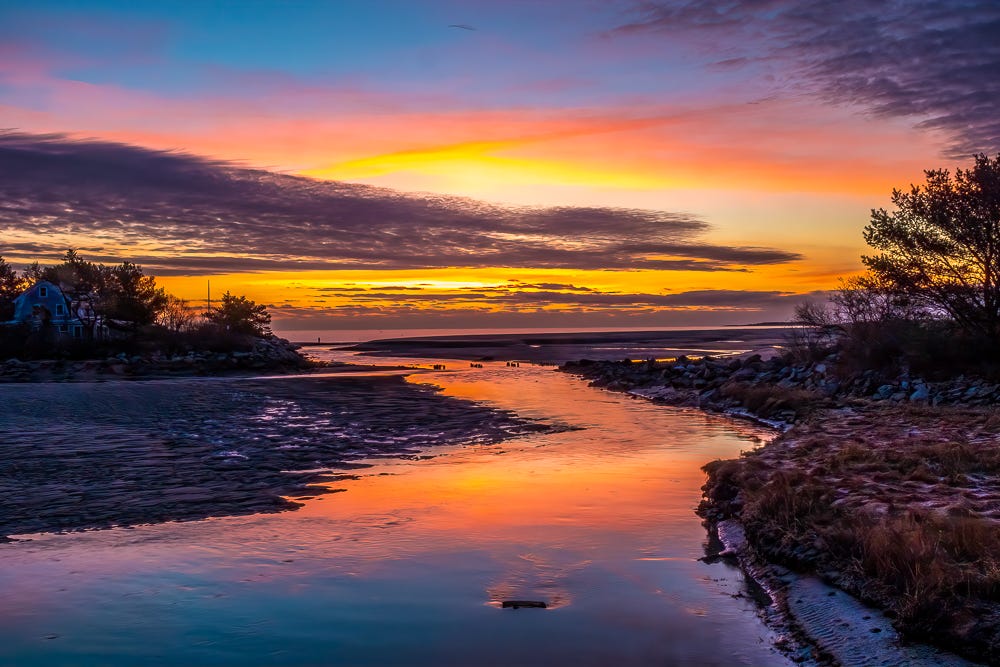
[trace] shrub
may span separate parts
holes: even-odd
[[[739,382],[731,382],[724,384],[718,391],[722,397],[736,401],[742,406],[755,414],[765,418],[777,417],[781,413],[790,411],[794,413],[796,421],[807,418],[819,407],[827,405],[829,401],[820,393],[803,389],[790,389],[769,383],[757,385]]]
[[[219,306],[205,314],[206,319],[224,330],[236,334],[242,334],[261,337],[271,334],[270,327],[271,317],[264,305],[259,305],[243,296],[234,296],[227,291],[223,296]]]

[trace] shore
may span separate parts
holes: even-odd
[[[996,410],[998,386],[972,377],[928,383],[919,378],[839,377],[835,359],[801,365],[788,358],[761,359],[753,356],[733,359],[685,359],[664,363],[585,362],[566,365],[563,369],[590,379],[592,384],[672,405],[687,405],[764,421],[783,431],[773,441],[736,459],[712,462],[705,467],[708,477],[701,512],[713,530],[743,535],[729,551],[779,593],[787,611],[800,620],[798,628],[817,640],[816,627],[808,627],[824,600],[803,603],[802,580],[839,588],[883,611],[902,638],[928,641],[974,660],[1000,665],[1000,422]],[[782,567],[795,576],[782,578]]]
[[[295,377],[154,380],[0,385],[0,439],[5,445],[0,464],[0,536],[133,525],[295,509],[303,499],[334,491],[329,487],[372,458],[433,456],[426,452],[439,445],[495,442],[552,427],[465,400],[441,395],[431,387],[406,382],[402,376],[333,377],[308,375]]]
[[[101,358],[79,360],[69,359],[24,360],[10,359],[0,362],[0,383],[41,382],[92,382],[119,379],[154,379],[176,377],[237,375],[300,372],[316,366],[298,351],[300,347],[276,336],[255,339],[244,349],[222,351],[200,350],[189,350],[183,353],[143,352],[126,353],[122,352]]]
[[[976,660],[997,664],[1000,655],[1000,423],[992,409],[871,405],[820,411],[765,446],[734,460],[714,462],[705,467],[709,475],[701,514],[713,522],[736,520],[742,525],[754,557],[818,577],[887,612],[904,638],[929,641]]]
[[[457,335],[376,340],[354,345],[348,348],[372,356],[427,357],[476,361],[515,361],[552,364],[560,364],[579,359],[605,360],[673,358],[682,355],[736,354],[784,344],[787,327],[735,327],[731,328],[653,331],[516,334]]]
[[[563,369],[590,380],[591,384],[670,405],[691,406],[760,421],[783,432],[774,441],[737,459],[710,463],[701,515],[750,575],[759,580],[799,631],[840,665],[865,664],[865,656],[880,655],[879,664],[967,664],[952,656],[917,647],[909,653],[897,651],[897,635],[931,641],[974,659],[997,664],[1000,611],[997,607],[1000,499],[1000,422],[993,413],[1000,386],[971,377],[936,383],[913,377],[838,376],[836,357],[803,365],[781,355],[782,331],[772,330],[722,331],[524,336],[478,337],[382,341],[367,345],[373,355],[469,359],[524,360],[527,348],[538,362],[551,363],[580,352],[592,360],[567,364]],[[181,378],[143,382],[119,381],[150,374],[102,375],[99,383],[43,383],[32,387],[0,386],[0,437],[9,444],[9,455],[0,466],[0,536],[291,510],[302,500],[326,492],[369,458],[426,456],[427,447],[462,442],[495,442],[533,431],[560,428],[440,394],[397,377],[325,378],[326,372],[297,378],[227,378],[215,383]],[[847,596],[831,607],[836,586],[885,611],[885,616],[856,608]],[[38,415],[29,426],[18,423],[24,414]],[[620,361],[593,360],[603,354]]]

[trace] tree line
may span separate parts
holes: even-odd
[[[87,303],[87,313],[131,336],[167,332],[179,333],[213,328],[233,334],[260,337],[270,335],[271,317],[266,308],[243,296],[236,296],[227,291],[214,307],[201,310],[170,294],[157,285],[154,276],[146,275],[141,266],[126,261],[110,266],[85,260],[77,251],[70,248],[58,264],[44,267],[35,261],[19,273],[0,256],[0,322],[9,321],[14,317],[14,300],[38,281],[48,281],[57,286],[73,303]]]

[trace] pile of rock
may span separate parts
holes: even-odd
[[[75,361],[67,360],[47,360],[25,361],[13,359],[0,363],[0,382],[77,381],[87,381],[117,377],[157,377],[214,375],[235,372],[286,372],[309,368],[313,364],[298,352],[299,347],[279,337],[271,336],[254,340],[250,349],[221,352],[191,350],[183,354],[166,354],[159,352],[128,354],[124,352],[103,359]]]
[[[983,379],[962,375],[947,381],[930,382],[920,378],[898,377],[884,383],[874,372],[867,371],[851,379],[846,388],[852,395],[863,396],[879,401],[904,402],[923,402],[935,405],[968,405],[979,406],[1000,403],[1000,384]]]
[[[763,359],[758,355],[741,358],[710,357],[696,358],[680,357],[672,362],[642,361],[583,361],[566,363],[561,369],[590,379],[592,385],[630,393],[673,405],[687,405],[719,410],[748,409],[763,417],[791,423],[806,414],[794,402],[820,401],[827,404],[852,399],[901,403],[984,405],[1000,403],[1000,384],[973,377],[960,376],[947,381],[931,382],[921,378],[905,376],[886,378],[871,370],[845,377],[837,371],[838,354],[831,354],[820,362],[800,363],[789,355]],[[770,409],[761,414],[752,403],[763,403],[761,393],[771,391]]]

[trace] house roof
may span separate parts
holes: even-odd
[[[32,319],[36,306],[41,306],[47,309],[51,316],[51,323],[60,324],[78,323],[77,318],[72,314],[69,302],[59,287],[48,281],[38,281],[26,290],[14,300],[14,322],[23,322]]]

